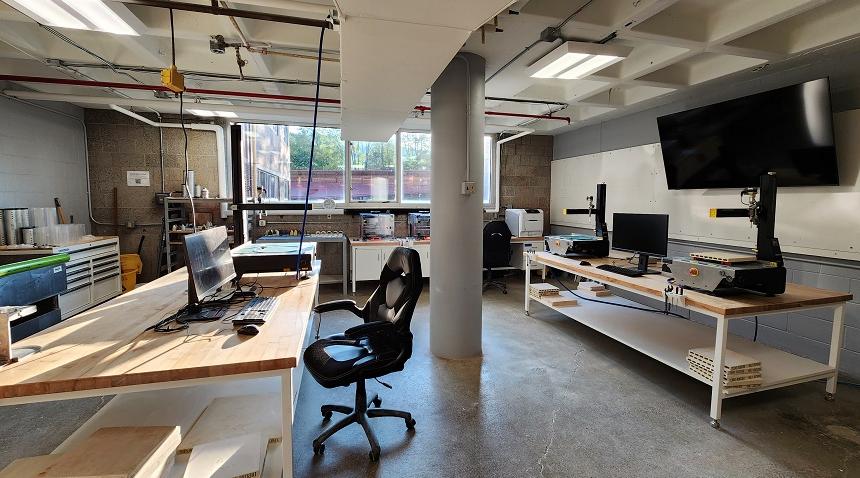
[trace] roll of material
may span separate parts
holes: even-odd
[[[35,227],[34,232],[34,243],[38,245],[60,246],[69,244],[80,240],[86,233],[86,226],[83,224],[57,224],[59,225]]]
[[[20,228],[21,240],[21,244],[35,244],[35,237],[34,233],[36,228],[31,226],[32,227],[28,227]]]
[[[195,191],[195,174],[193,170],[188,170],[186,180],[187,189],[184,187],[182,192],[184,197],[193,196]]]
[[[18,239],[19,237],[18,229],[31,226],[30,219],[30,213],[28,209],[22,208],[3,209],[3,224],[7,245],[15,245],[19,243]]]
[[[56,207],[43,207],[39,208],[30,208],[29,211],[31,221],[30,225],[36,227],[56,225],[59,224],[59,221]]]

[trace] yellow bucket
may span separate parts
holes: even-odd
[[[135,289],[136,285],[136,280],[137,272],[133,270],[132,271],[126,272],[121,273],[122,293],[128,292]]]
[[[134,271],[139,274],[142,270],[142,262],[140,256],[137,254],[120,254],[121,271],[126,272]]]
[[[136,286],[136,277],[142,270],[142,262],[140,256],[137,254],[120,254],[122,292],[124,293],[133,290]]]

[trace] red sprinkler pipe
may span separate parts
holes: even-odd
[[[88,80],[69,79],[14,75],[0,75],[0,80],[24,82],[110,88],[154,91],[171,92],[167,87],[160,85],[151,85]],[[313,102],[317,100],[313,97],[247,92],[191,88],[186,88],[186,92],[206,95],[229,96],[290,101]],[[488,111],[484,113],[489,116],[498,116],[550,120],[557,120],[566,121],[569,125],[571,121],[569,117],[545,115],[535,115],[509,112]],[[327,104],[340,105],[341,101],[337,99],[325,98],[320,98],[318,102]],[[418,105],[414,109],[421,112],[430,111],[430,107]]]

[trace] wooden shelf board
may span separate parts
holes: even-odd
[[[580,300],[579,305],[568,307],[553,307],[546,301],[538,302],[681,372],[707,385],[711,383],[690,370],[686,359],[689,348],[713,347],[715,342],[715,329],[698,323],[657,313],[640,311]],[[726,348],[762,361],[763,384],[759,388],[729,393],[724,391],[726,398],[832,376],[835,370],[830,366],[769,347],[731,334]],[[600,299],[613,302],[642,307],[643,305],[615,296]]]

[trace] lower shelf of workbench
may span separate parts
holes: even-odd
[[[566,307],[553,307],[547,301],[533,300],[542,304],[681,372],[707,385],[711,383],[690,370],[686,359],[689,348],[714,347],[716,335],[715,329],[702,324],[662,314],[611,306],[580,299],[577,305]],[[834,367],[788,353],[741,337],[729,335],[727,348],[761,361],[763,382],[760,387],[732,392],[724,391],[724,397],[738,396],[833,376]],[[600,298],[613,302],[642,307],[642,305],[617,296]]]

